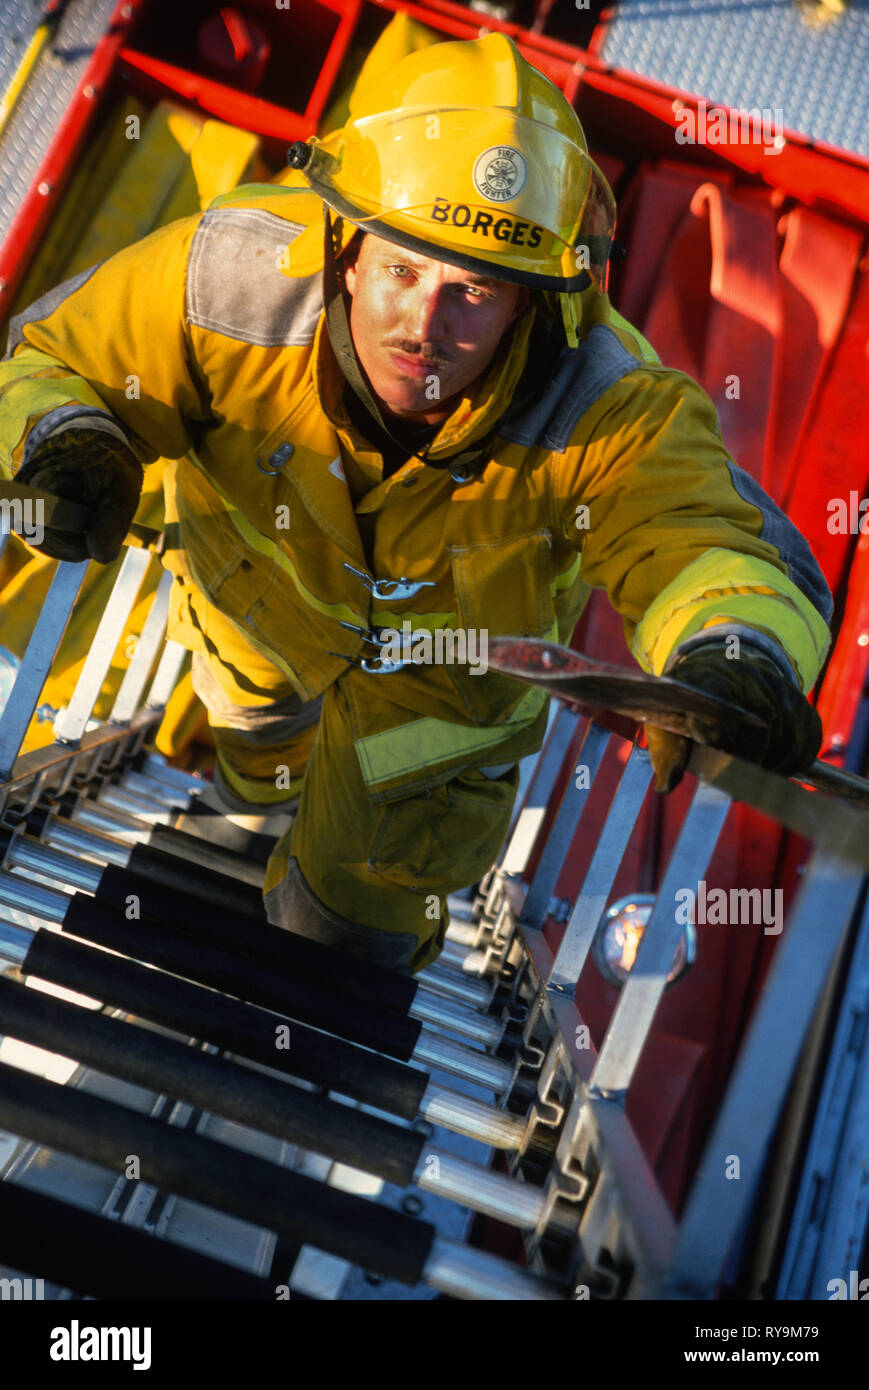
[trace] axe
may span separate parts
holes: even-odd
[[[590,659],[569,648],[539,639],[506,637],[489,638],[488,668],[523,682],[538,686],[568,705],[593,715],[601,710],[612,716],[650,724],[704,745],[716,747],[716,730],[726,729],[729,743],[738,747],[740,730],[763,727],[763,722],[757,715],[667,676],[652,676],[639,669],[629,669]],[[869,781],[816,759],[805,771],[795,775],[793,779],[869,807]]]

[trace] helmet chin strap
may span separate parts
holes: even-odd
[[[563,324],[568,347],[577,348],[579,344],[579,318],[576,300],[572,292],[559,293]]]
[[[324,252],[323,285],[326,328],[335,357],[346,380],[375,421],[399,450],[406,450],[406,444],[397,439],[384,421],[378,401],[362,371],[352,338],[345,297],[347,293],[342,260],[342,218],[336,215],[333,223],[329,207],[324,202]],[[424,464],[435,469],[449,470],[456,483],[466,483],[483,474],[486,464],[486,458],[504,420],[503,415],[480,441],[469,449],[439,461],[429,460],[425,449],[416,454]],[[524,385],[529,369],[535,377],[546,367],[546,352],[535,351],[533,341],[529,351],[529,359],[520,387]],[[517,389],[514,399],[506,414],[511,414],[518,406],[527,403],[528,392]],[[559,296],[563,300],[571,296]]]

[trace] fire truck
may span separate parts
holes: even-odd
[[[409,978],[364,965],[266,923],[260,890],[272,841],[264,824],[203,814],[213,754],[184,649],[165,637],[171,577],[160,565],[161,465],[155,465],[121,557],[108,567],[52,561],[28,544],[28,509],[0,490],[0,1288],[5,1298],[204,1300],[826,1301],[869,1298],[869,900],[869,684],[869,259],[869,18],[839,3],[673,7],[653,0],[512,0],[468,6],[445,0],[253,0],[220,9],[208,0],[71,0],[46,6],[8,0],[0,12],[0,327],[54,286],[241,184],[285,181],[289,146],[340,126],[356,80],[426,44],[503,32],[572,102],[620,209],[608,295],[668,363],[698,380],[716,405],[727,447],[805,534],[834,596],[833,646],[813,696],[825,728],[817,774],[788,780],[712,747],[693,746],[684,783],[668,797],[655,795],[641,728],[655,713],[617,697],[634,675],[617,615],[594,595],[570,644],[542,665],[539,643],[507,643],[505,666],[553,694],[544,748],[525,762],[508,842],[485,879],[451,898],[446,948],[435,964]]]

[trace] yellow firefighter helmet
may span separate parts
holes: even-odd
[[[353,95],[348,122],[336,134],[291,146],[289,160],[330,208],[360,228],[412,250],[527,287],[560,292],[567,300],[589,283],[587,275],[603,290],[615,219],[615,201],[604,176],[590,158],[579,119],[560,90],[522,57],[512,40],[498,33],[477,40],[439,43],[403,58],[392,70]]]

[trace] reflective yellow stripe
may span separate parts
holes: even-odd
[[[213,477],[200,469],[207,481],[224,503],[227,517],[248,547],[272,560],[289,576],[301,597],[311,608],[325,616],[338,620],[343,620],[367,627],[367,621],[355,610],[345,603],[329,604],[319,599],[303,584],[293,563],[277,544],[256,529],[217,484]]]
[[[24,351],[6,361],[0,362],[0,387],[21,377],[26,380],[33,380],[34,363],[41,364],[43,370],[52,369],[56,371],[63,366],[58,360],[37,349],[25,344]]]
[[[298,690],[301,679],[281,655],[260,641],[251,633],[242,631],[237,624],[233,624],[244,637],[246,641],[262,655],[272,662],[286,679]]]
[[[396,613],[371,607],[371,626],[378,628],[393,628],[400,632],[404,621],[410,621],[414,630],[423,629],[435,632],[440,628],[454,629],[457,624],[457,613],[450,612],[422,614],[411,612]]]
[[[372,787],[426,767],[448,762],[460,756],[469,756],[494,747],[533,723],[548,698],[546,691],[533,687],[526,694],[506,723],[485,728],[462,726],[448,721],[427,717],[355,741],[355,748],[366,786]]]
[[[255,815],[257,806],[272,805],[289,801],[300,794],[304,777],[290,779],[288,787],[279,789],[273,783],[263,779],[247,778],[235,771],[218,748],[217,757],[221,774],[229,790],[241,799],[251,803],[251,813]],[[231,814],[241,814],[239,811]]]
[[[691,635],[712,624],[740,623],[763,629],[779,642],[796,666],[805,691],[809,690],[816,679],[829,645],[829,634],[824,620],[802,593],[786,576],[765,561],[719,548],[708,551],[681,572],[651,604],[635,633],[631,650],[641,667],[660,675],[672,651]]]
[[[9,392],[0,411],[0,458],[5,464],[37,418],[57,408],[79,404],[109,413],[105,403],[85,380],[72,374],[67,374],[62,365],[48,355],[31,348],[0,365],[0,389],[7,387]],[[54,372],[54,376],[34,376],[35,359],[37,365],[44,363],[45,369]]]
[[[355,610],[346,604],[326,604],[311,593],[302,582],[292,562],[274,542],[254,528],[210,475],[201,470],[210,485],[220,497],[226,507],[227,517],[249,547],[275,561],[284,572],[288,574],[300,595],[307,604],[323,615],[367,627],[370,623]],[[391,627],[400,631],[403,621],[411,621],[414,627],[432,630],[454,627],[458,618],[455,612],[418,613],[406,611],[402,613],[372,608],[370,626]]]
[[[209,209],[219,208],[231,203],[244,202],[265,197],[273,198],[283,192],[293,192],[274,184],[249,183],[220,194],[213,198],[208,205]]]
[[[208,483],[223,501],[228,519],[249,547],[271,559],[289,576],[300,595],[309,606],[326,616],[344,620],[364,627],[392,628],[400,632],[405,621],[410,621],[414,629],[433,631],[456,628],[459,616],[453,611],[422,613],[407,611],[401,613],[371,606],[370,623],[346,604],[328,604],[315,597],[302,582],[292,562],[277,545],[253,526],[211,476],[202,469],[195,457],[191,455]],[[582,556],[578,553],[567,570],[556,576],[551,583],[552,596],[570,587],[579,574]],[[557,633],[557,623],[545,635],[546,640],[553,640]]]
[[[582,558],[581,553],[577,553],[575,559],[568,569],[555,576],[551,585],[551,594],[553,598],[561,591],[571,586],[579,575]]]
[[[640,349],[644,362],[660,364],[660,358],[656,351],[649,341],[640,333],[636,327],[627,320],[614,308],[610,307],[610,324],[614,327],[631,336]]]

